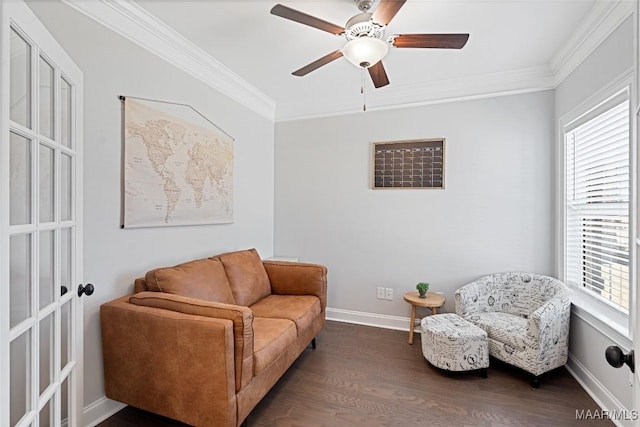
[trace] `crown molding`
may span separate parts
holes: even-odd
[[[179,68],[234,100],[273,122],[275,118],[275,101],[229,69],[210,55],[131,0],[107,1],[109,0],[89,1],[60,0],[69,6]]]
[[[201,49],[131,0],[112,1],[108,0],[92,1],[60,0],[71,7],[169,62],[255,112],[273,121],[284,121],[326,116],[331,116],[361,112],[361,104],[352,97],[346,96],[327,104],[309,104],[306,100],[302,102],[279,102],[276,108],[277,103]],[[634,12],[634,1],[618,0],[611,2],[597,1],[569,40],[556,52],[547,65],[519,70],[422,83],[417,85],[397,85],[384,91],[375,91],[368,95],[368,110],[380,110],[480,98],[551,89],[556,87],[583,61],[629,16]]]
[[[387,91],[376,91],[367,94],[367,111],[376,111],[457,101],[492,97],[553,89],[553,75],[547,66],[542,66],[518,70],[479,75],[414,84],[399,84]],[[305,102],[278,103],[276,121],[287,121],[349,114],[362,112],[361,102],[360,98],[344,97],[331,104],[311,105]]]
[[[392,91],[385,92],[385,95],[377,95],[381,92],[368,95],[367,110],[372,111],[490,97],[551,89],[555,88],[566,78],[608,37],[635,11],[635,1],[625,0],[615,1],[597,1],[566,43],[556,52],[547,65],[519,70],[411,85],[395,85]],[[276,115],[276,121],[284,121],[331,116],[361,112],[361,107],[351,99],[339,99],[331,105],[311,106],[306,102],[286,103],[279,102]]]
[[[621,23],[635,11],[635,1],[625,0],[618,0],[613,2],[606,2],[596,1],[594,5],[566,43],[559,49],[549,62],[549,66],[554,76],[554,87],[556,87],[567,77],[610,35],[619,27]]]

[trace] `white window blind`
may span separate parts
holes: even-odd
[[[566,211],[566,282],[581,287],[626,313],[629,309],[629,268],[630,264],[629,201],[630,195],[629,110],[628,98],[622,101],[618,98],[577,126],[565,131]]]

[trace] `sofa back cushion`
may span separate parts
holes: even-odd
[[[480,299],[486,299],[486,309],[482,310],[507,313],[522,317],[527,318],[538,308],[553,297],[556,293],[561,292],[565,289],[565,285],[557,279],[542,275],[519,272],[506,272],[504,273],[497,273],[481,278],[477,282],[481,284],[481,292]]]
[[[494,283],[497,289],[496,298],[499,302],[495,311],[507,313],[522,317],[527,317],[538,307],[533,305],[531,295],[537,285],[537,281],[533,275],[524,273],[515,272],[511,272],[495,276]]]
[[[222,263],[227,276],[233,297],[238,305],[249,306],[271,294],[271,288],[270,281],[261,259],[258,253],[255,249],[246,250],[227,253],[217,256],[211,259],[219,259]]]
[[[564,283],[557,279],[545,276],[538,276],[535,278],[536,282],[535,291],[531,291],[531,295],[532,306],[538,308],[555,297],[567,293],[568,289]]]
[[[219,259],[199,259],[174,266],[150,270],[145,276],[147,290],[168,293],[209,301],[231,304],[236,304],[223,264]]]
[[[148,291],[145,278],[141,277],[142,278],[136,278],[134,281],[134,294],[136,294],[142,292]]]

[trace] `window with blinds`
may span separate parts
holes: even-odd
[[[581,287],[628,314],[629,306],[630,235],[629,229],[630,200],[630,176],[629,101],[625,94],[623,101],[619,95],[588,115],[571,128],[565,128],[566,218],[565,238],[566,244],[566,282]]]

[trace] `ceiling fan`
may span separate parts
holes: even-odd
[[[467,42],[470,34],[403,34],[395,35],[383,40],[386,27],[407,0],[381,0],[373,13],[369,12],[375,0],[354,0],[361,13],[357,14],[349,19],[344,28],[321,19],[279,4],[271,8],[271,14],[322,30],[346,38],[347,42],[342,49],[330,53],[293,72],[294,76],[303,76],[343,56],[356,66],[363,69],[367,69],[375,87],[379,88],[389,84],[389,80],[382,62],[387,53],[390,45],[399,48],[424,48],[461,49]]]

